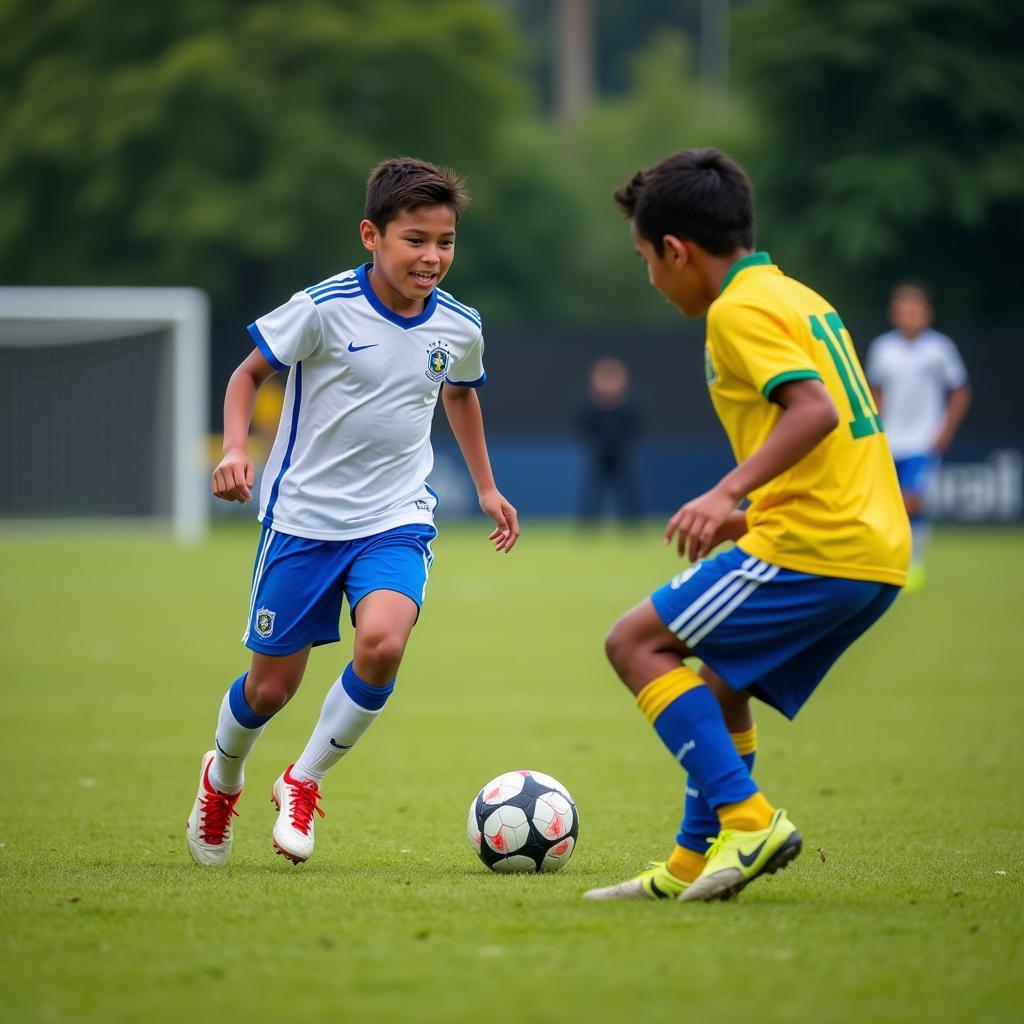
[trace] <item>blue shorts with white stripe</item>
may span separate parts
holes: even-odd
[[[407,524],[361,539],[343,541],[313,540],[280,533],[264,526],[256,556],[247,624],[242,641],[250,650],[271,655],[288,655],[305,647],[337,642],[340,638],[339,621],[343,596],[347,600],[354,625],[356,606],[364,596],[379,589],[402,593],[421,608],[433,557],[430,546],[437,533],[433,526],[425,524]]]
[[[667,628],[735,690],[746,690],[793,719],[837,658],[889,608],[900,589],[890,584],[837,578],[791,571],[747,555],[739,546],[684,571],[650,596],[655,609]]]

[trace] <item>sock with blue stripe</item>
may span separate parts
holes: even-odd
[[[677,845],[701,854],[705,854],[710,840],[719,834],[720,826],[718,816],[696,787],[692,780],[687,780],[683,819],[676,839]],[[749,730],[729,734],[737,751],[751,775],[754,768],[757,744],[757,730],[755,725]]]
[[[209,778],[214,788],[223,793],[238,793],[243,787],[245,762],[270,717],[257,716],[250,708],[245,698],[244,689],[247,673],[243,673],[231,686],[225,695],[221,705],[215,737],[215,757],[210,767]]]
[[[681,666],[649,682],[637,696],[638,705],[676,761],[680,763],[712,808],[741,803],[759,792],[747,767],[739,755],[726,727],[720,707],[712,692],[690,668]]]
[[[350,662],[326,696],[319,719],[310,739],[291,772],[293,778],[321,783],[327,771],[351,749],[360,737],[379,715],[394,688],[395,680],[383,687],[374,686],[361,679]]]

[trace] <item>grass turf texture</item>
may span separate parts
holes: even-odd
[[[587,904],[582,890],[623,879],[671,848],[684,781],[602,659],[602,636],[612,619],[679,568],[653,527],[634,537],[528,525],[520,547],[508,558],[490,553],[482,524],[442,529],[428,600],[386,715],[328,780],[315,858],[297,868],[272,855],[269,784],[304,744],[327,686],[347,660],[349,643],[316,650],[302,691],[271,725],[250,760],[232,862],[225,870],[198,869],[186,858],[183,827],[223,690],[247,663],[239,644],[256,529],[223,528],[201,550],[182,552],[152,538],[0,536],[5,800],[0,808],[0,1005],[11,1022],[218,1019],[285,1020],[327,1016],[355,1021],[668,1021],[734,1018],[759,1021],[1003,1021],[1020,1014],[1022,1002],[1021,681],[1022,533],[944,532],[934,542],[927,589],[907,596],[837,667],[794,725],[762,708],[758,776],[769,798],[787,807],[805,836],[805,853],[788,871],[756,883],[734,904]],[[567,868],[555,876],[501,877],[485,871],[465,841],[466,808],[478,787],[501,771],[524,766],[550,772],[570,787],[582,814],[580,844]]]

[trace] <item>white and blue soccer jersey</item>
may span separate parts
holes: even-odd
[[[967,372],[955,343],[948,336],[928,328],[911,340],[896,330],[877,337],[869,346],[865,371],[871,386],[883,392],[881,415],[892,454],[896,460],[932,453],[935,441],[944,421],[948,392],[967,383]]]
[[[319,540],[350,540],[369,536],[407,523],[432,523],[437,497],[425,483],[434,463],[429,433],[441,383],[475,387],[484,383],[482,322],[478,313],[439,289],[432,291],[421,314],[407,318],[388,309],[371,289],[367,264],[294,294],[288,302],[258,319],[247,329],[264,356],[277,370],[288,373],[285,400],[277,435],[262,479],[259,520],[277,532]]]

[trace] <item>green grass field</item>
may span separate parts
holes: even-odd
[[[328,781],[315,858],[299,868],[272,854],[269,785],[305,743],[325,690],[348,658],[349,641],[316,651],[302,691],[270,726],[250,761],[232,863],[222,871],[197,869],[185,854],[183,828],[223,691],[246,663],[240,644],[256,528],[221,528],[201,550],[183,552],[154,537],[0,536],[4,799],[0,808],[0,1016],[10,1022],[239,1020],[624,1022],[793,1021],[1007,1021],[1024,1016],[1024,815],[1022,801],[1024,533],[941,531],[934,542],[929,587],[899,600],[891,613],[838,665],[796,724],[762,711],[758,775],[769,798],[787,807],[805,836],[805,853],[788,871],[754,884],[736,904],[584,904],[583,889],[623,878],[671,849],[684,781],[603,661],[602,638],[611,620],[677,569],[653,526],[638,538],[531,525],[511,557],[493,555],[482,523],[442,529],[429,597],[388,711]],[[466,809],[479,786],[501,771],[522,767],[548,771],[569,786],[581,811],[581,838],[572,862],[557,876],[506,877],[489,874],[470,851],[465,834]]]

